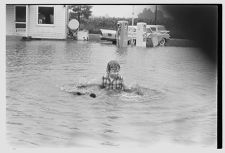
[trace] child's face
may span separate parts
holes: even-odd
[[[108,72],[111,73],[118,73],[119,71],[117,67],[115,66],[116,67],[111,67],[110,71]]]
[[[117,76],[119,72],[118,68],[116,67],[111,67],[111,68],[109,72],[110,77],[114,78],[117,77]]]

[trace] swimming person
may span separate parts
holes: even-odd
[[[107,65],[106,72],[105,76],[102,77],[102,88],[108,89],[119,90],[121,91],[124,90],[125,86],[124,85],[122,76],[119,74],[120,68],[120,66],[118,62],[114,60],[111,60]]]

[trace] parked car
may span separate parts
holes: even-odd
[[[147,33],[147,37],[157,36],[158,38],[159,45],[158,43],[158,45],[164,46],[169,39],[170,39],[170,35],[169,32],[171,31],[166,30],[166,28],[162,25],[147,25],[146,27]]]
[[[116,31],[115,30],[101,29],[100,28],[101,34],[100,38],[101,37],[100,39],[103,40],[112,41],[114,45],[115,43],[116,45]]]
[[[166,30],[164,26],[162,25],[147,25],[146,28],[147,37],[153,37],[157,38],[156,40],[158,40],[158,45],[156,41],[156,45],[164,46],[168,40],[169,38],[170,40],[170,36],[169,32],[171,31]],[[105,40],[112,41],[115,45],[116,43],[116,31],[114,30],[100,29],[101,31],[101,40]],[[128,44],[132,43],[131,42],[132,39],[135,45],[136,42],[136,36],[137,26],[128,26]]]
[[[103,40],[112,41],[114,45],[115,43],[116,45],[116,32],[115,30],[101,29],[100,28],[101,34],[100,39]],[[132,39],[133,39],[135,45],[136,39],[136,28],[137,30],[136,26],[128,26],[128,44],[130,44]]]

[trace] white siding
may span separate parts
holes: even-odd
[[[52,5],[54,8],[54,25],[49,26],[45,25],[38,25],[38,17],[37,13],[38,9],[38,5],[29,5],[28,12],[29,12],[28,17],[28,26],[27,24],[28,32],[28,36],[30,36],[33,38],[37,38],[56,39],[66,39],[66,21],[67,23],[66,14],[66,6],[62,5]],[[15,13],[14,7],[16,6],[12,5],[6,5],[6,34],[9,35],[16,35],[15,24],[14,19],[15,21],[15,16],[14,11]]]
[[[29,19],[29,26],[28,35],[32,37],[33,38],[39,38],[58,39],[65,39],[66,37],[66,7],[63,5],[54,5],[54,25],[38,25],[38,18],[37,14],[38,9],[38,5],[30,5],[29,12],[30,10]],[[41,6],[40,4],[39,6]]]
[[[14,5],[6,5],[6,35],[15,35],[15,26],[14,19],[15,21],[14,9]]]

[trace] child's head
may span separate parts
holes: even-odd
[[[118,73],[120,70],[120,66],[118,62],[114,60],[113,60],[109,62],[108,61],[106,72],[109,74],[118,74]]]

